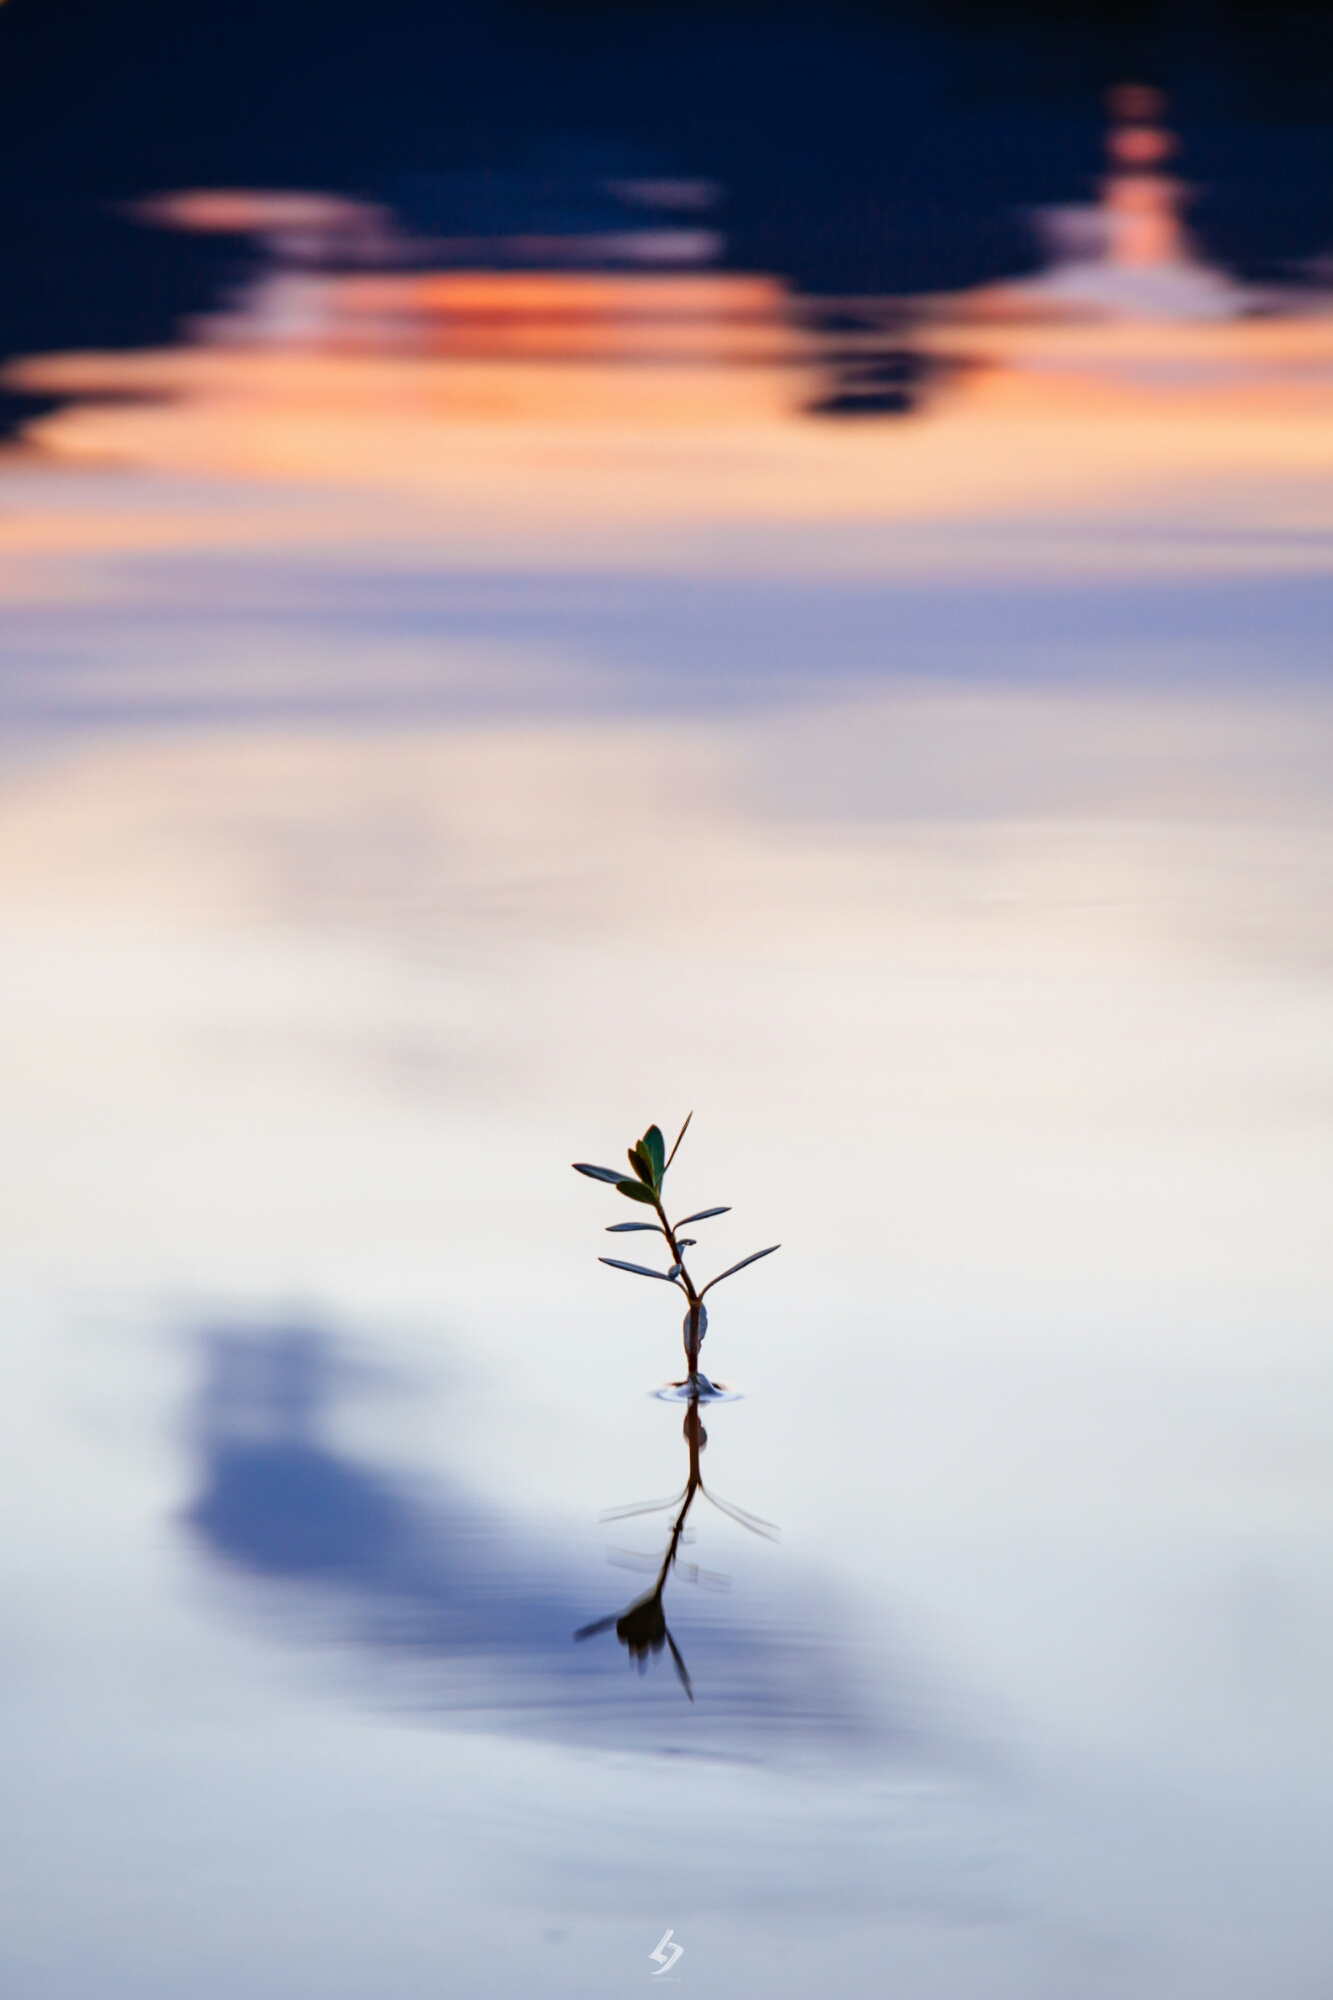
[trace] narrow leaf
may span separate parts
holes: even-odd
[[[623,1177],[622,1171],[585,1163],[573,1163],[574,1170],[585,1176],[612,1184],[617,1184]]]
[[[762,1538],[771,1541],[779,1541],[781,1532],[776,1524],[770,1523],[721,1498],[705,1488],[705,1496],[717,1509]]]
[[[659,1185],[665,1169],[665,1142],[660,1129],[654,1123],[648,1129],[639,1143],[641,1149],[645,1151],[652,1166],[655,1182]]]
[[[667,1158],[663,1170],[663,1174],[668,1169],[673,1160],[692,1118],[692,1111],[688,1115],[672,1148],[670,1154]]]
[[[635,1264],[612,1258],[603,1257],[598,1260],[610,1266],[635,1274],[657,1279],[666,1282],[674,1282],[674,1279],[663,1273]]]
[[[710,1218],[726,1213],[731,1212],[729,1207],[716,1207],[694,1213],[680,1220],[675,1226],[677,1230],[691,1223]]]
[[[582,1641],[612,1628],[616,1624],[617,1614],[613,1613],[609,1616],[587,1625],[576,1631],[573,1636],[576,1641]]]
[[[662,1233],[659,1225],[636,1222],[627,1222],[607,1226],[607,1233],[620,1233],[641,1232]]]
[[[668,1498],[653,1502],[634,1503],[615,1509],[603,1511],[598,1517],[602,1523],[613,1523],[638,1516],[671,1510],[677,1507],[685,1496],[685,1488]]]
[[[636,1176],[649,1187],[655,1187],[654,1175],[651,1160],[637,1148],[628,1150],[627,1157]]]
[[[674,1639],[663,1623],[663,1628],[679,1679],[690,1701],[694,1699],[688,1671]]]
[[[621,1178],[615,1182],[616,1190],[628,1198],[651,1205],[655,1205],[655,1196],[652,1190],[637,1181]]]
[[[704,1287],[700,1296],[717,1283],[736,1272],[776,1251],[781,1245],[773,1245],[751,1255],[719,1274]]]

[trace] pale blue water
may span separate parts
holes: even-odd
[[[1215,573],[1204,511],[1163,575],[1151,522],[1127,534],[1122,574],[1057,562],[997,581],[994,536],[939,530],[920,576],[887,529],[850,573],[808,539],[759,530],[658,575],[323,552],[62,557],[10,603],[0,687],[11,750],[0,804],[6,1369],[0,1669],[5,1689],[0,1965],[22,2000],[616,1994],[642,1989],[667,1930],[684,1950],[661,1980],[702,1995],[1291,1996],[1320,1992],[1333,1946],[1323,1860],[1333,1828],[1333,1411],[1325,1212],[1333,1104],[1326,563],[1232,527],[1247,573]],[[693,1109],[680,1202],[733,1205],[699,1254],[719,1266],[780,1237],[784,1249],[716,1294],[704,1365],[744,1393],[705,1409],[707,1488],[780,1532],[774,1541],[701,1498],[662,1602],[694,1699],[662,1646],[637,1666],[606,1628],[653,1584],[671,1516],[599,1517],[679,1493],[688,1471],[682,1408],[653,1394],[681,1369],[676,1302],[596,1262],[625,1203],[568,1172]],[[29,505],[41,475],[6,471],[5,505]],[[159,481],[157,496],[207,508],[210,492]]]

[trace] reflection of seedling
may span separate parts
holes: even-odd
[[[776,1539],[775,1526],[718,1497],[704,1486],[699,1458],[707,1443],[707,1434],[700,1419],[698,1390],[689,1399],[683,1430],[689,1453],[688,1479],[684,1490],[667,1501],[652,1501],[614,1510],[602,1518],[616,1521],[660,1511],[676,1510],[666,1551],[657,1570],[654,1587],[617,1616],[613,1614],[585,1626],[573,1634],[576,1640],[585,1640],[613,1628],[619,1641],[644,1671],[650,1654],[669,1647],[681,1684],[692,1702],[693,1692],[685,1662],[666,1623],[663,1600],[666,1581],[676,1564],[688,1517],[696,1496],[701,1493],[726,1515],[765,1539]],[[697,1569],[692,1580],[701,1581]]]
[[[690,1123],[690,1113],[668,1156],[661,1130],[654,1123],[627,1153],[633,1176],[628,1178],[620,1170],[576,1162],[574,1171],[614,1186],[622,1196],[653,1208],[657,1222],[628,1222],[609,1225],[609,1233],[651,1232],[663,1235],[670,1253],[672,1267],[665,1272],[614,1258],[599,1259],[613,1268],[675,1284],[687,1297],[690,1306],[682,1329],[692,1389],[697,1386],[699,1349],[708,1325],[704,1297],[715,1284],[779,1248],[776,1244],[747,1256],[697,1289],[686,1267],[683,1252],[697,1241],[678,1234],[684,1227],[730,1212],[725,1206],[699,1210],[671,1225],[662,1204],[662,1183]]]

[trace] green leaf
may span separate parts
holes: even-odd
[[[649,1187],[656,1188],[651,1158],[641,1148],[641,1143],[634,1148],[629,1150],[627,1156],[635,1175]]]
[[[666,1154],[664,1138],[660,1129],[654,1124],[648,1128],[639,1143],[639,1149],[647,1154],[652,1166],[655,1185],[660,1186],[665,1169]]]
[[[729,1207],[723,1206],[696,1212],[682,1219],[674,1225],[677,1230],[689,1224],[730,1212]]]
[[[638,1232],[663,1233],[659,1225],[642,1222],[627,1222],[618,1224],[606,1226],[607,1233],[621,1233]]]
[[[585,1176],[615,1185],[622,1177],[621,1170],[608,1168],[586,1163],[573,1163],[574,1170]]]
[[[653,1192],[640,1182],[627,1179],[618,1180],[615,1184],[618,1192],[630,1199],[655,1206],[655,1197]]]

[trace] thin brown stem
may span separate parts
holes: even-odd
[[[690,1381],[694,1382],[698,1374],[698,1360],[701,1336],[700,1331],[701,1294],[697,1292],[687,1269],[673,1229],[657,1195],[654,1205],[671,1253],[671,1257],[689,1301],[688,1330],[684,1342]]]
[[[669,1168],[691,1121],[693,1114],[692,1110],[687,1116],[663,1168],[663,1176]]]

